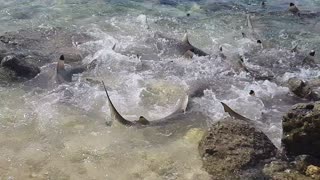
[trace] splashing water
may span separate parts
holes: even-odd
[[[48,1],[30,0],[22,2],[0,0],[0,32],[11,31],[26,28],[64,27],[81,30],[95,38],[77,47],[92,52],[83,59],[84,64],[96,59],[99,65],[94,69],[75,77],[75,82],[48,87],[49,81],[45,81],[45,88],[37,84],[38,80],[30,80],[27,89],[25,84],[0,85],[0,179],[175,179],[210,179],[209,175],[201,168],[201,160],[198,154],[196,141],[190,141],[188,130],[202,130],[201,121],[211,124],[226,116],[220,103],[222,101],[243,115],[260,123],[262,129],[270,138],[276,146],[280,147],[282,131],[282,115],[297,101],[283,84],[291,77],[296,76],[306,80],[319,77],[318,69],[294,66],[294,62],[299,61],[299,57],[291,54],[290,49],[295,43],[299,44],[300,51],[307,52],[312,48],[319,52],[319,17],[301,20],[289,14],[279,13],[286,10],[287,1],[269,1],[266,9],[260,8],[260,1],[216,1],[206,0],[177,3],[178,1],[160,1],[66,0]],[[155,119],[171,113],[179,99],[190,89],[207,85],[203,90],[203,96],[192,98],[192,112],[199,112],[193,118],[197,122],[192,124],[184,123],[167,127],[138,129],[122,127],[114,122],[112,126],[107,126],[106,122],[112,122],[105,93],[99,83],[86,81],[87,78],[105,82],[110,92],[110,96],[118,110],[129,119],[135,119],[142,115]],[[158,31],[172,38],[181,39],[187,29],[192,44],[210,54],[210,57],[195,57],[188,59],[178,56],[164,57],[161,51],[154,53],[157,48],[152,46],[154,32]],[[246,72],[236,73],[218,54],[218,46],[223,45],[224,53],[231,62],[236,61],[235,56],[240,53],[246,56],[245,62],[249,67],[263,72],[268,70],[273,72],[276,80],[254,80]],[[246,32],[246,12],[253,12],[252,23],[263,39],[273,44],[269,49],[260,50],[252,40],[242,38],[241,32]],[[302,0],[297,2],[302,10],[317,12],[320,8],[320,2],[315,0]],[[42,67],[42,75],[50,74],[55,65],[47,64]],[[138,55],[146,55],[148,60],[139,59]],[[249,91],[254,89],[256,96],[249,96]],[[127,56],[121,53],[127,50],[133,56]],[[115,43],[118,51],[112,51]]]

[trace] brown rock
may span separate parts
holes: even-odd
[[[276,148],[265,134],[249,124],[238,120],[234,120],[230,119],[223,120],[213,125],[204,135],[198,146],[200,155],[203,160],[203,167],[208,173],[214,175],[218,179],[229,179],[227,178],[235,179],[240,178],[243,170],[256,166],[263,160],[269,159],[274,156],[277,150]]]

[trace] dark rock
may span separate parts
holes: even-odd
[[[275,160],[270,163],[265,165],[263,169],[263,173],[270,178],[267,179],[284,180],[296,180],[300,179],[307,180],[311,180],[311,178],[307,177],[305,174],[305,169],[307,169],[310,159],[311,161],[310,157],[304,156],[300,156],[302,157],[297,157],[295,161],[290,163],[286,161],[279,160]]]
[[[276,155],[277,150],[276,148],[265,134],[249,124],[236,120],[236,121],[229,118],[213,125],[204,135],[198,146],[200,155],[203,160],[203,167],[208,173],[214,175],[218,179],[236,179],[240,178],[244,171],[256,166],[264,160],[268,159]]]
[[[271,177],[272,176],[276,173],[278,172],[282,172],[286,170],[287,169],[289,169],[289,163],[285,161],[277,160],[271,162],[270,163],[265,165],[263,169],[263,173]]]
[[[6,68],[1,68],[0,66],[0,85],[6,85],[13,81],[17,81],[18,80],[16,75],[14,71],[11,70]]]
[[[93,39],[93,38],[83,33],[78,33],[72,30],[61,28],[52,28],[48,29],[44,28],[37,28],[35,29],[25,29],[14,32],[7,32],[0,36],[0,49],[6,48],[6,51],[10,54],[22,54],[26,57],[31,56],[35,57],[40,60],[32,63],[37,66],[42,66],[48,63],[50,63],[62,54],[64,54],[71,59],[71,62],[76,61],[80,61],[87,52],[83,52],[79,50],[76,46],[77,46]]]
[[[232,2],[213,2],[200,7],[204,10],[204,11],[208,13],[212,13],[221,11],[226,12],[231,11],[235,12],[236,11],[243,11],[247,9],[243,6],[239,4]]]
[[[320,101],[313,103],[303,103],[295,105],[283,118],[283,135],[282,142],[286,151],[288,155],[300,155],[305,154],[314,156],[316,158],[320,158],[320,130],[319,132],[320,126]]]
[[[315,165],[319,166],[320,165],[320,161],[317,159],[309,155],[300,155],[296,157],[295,158],[295,162],[294,160],[295,168],[295,169],[302,173],[306,173],[304,172],[306,171],[308,166],[311,165]]]
[[[9,69],[15,72],[16,75],[22,77],[29,79],[33,78],[34,77],[39,73],[40,73],[40,68],[29,63],[22,59],[18,59],[17,57],[13,56],[6,56],[1,62],[1,66]]]
[[[272,174],[271,173],[267,179],[278,180],[311,180],[313,179],[302,174],[297,171],[288,169],[287,171],[276,172]]]
[[[297,96],[301,98],[303,98],[311,100],[320,100],[320,96],[312,90],[312,89],[308,84],[308,83],[301,80],[297,78],[290,78],[288,81],[289,89]]]
[[[316,180],[320,180],[320,167],[312,165],[309,165],[307,168],[305,174],[306,172],[306,175],[311,177],[312,179]]]
[[[36,76],[40,71],[39,67],[41,67],[49,63],[56,62],[57,58],[63,53],[66,58],[66,63],[74,65],[78,65],[85,56],[90,52],[86,50],[80,50],[77,46],[93,39],[93,38],[83,33],[78,33],[72,30],[63,28],[37,28],[35,29],[25,29],[14,32],[6,32],[0,36],[0,61],[5,60],[2,64],[3,67],[7,68],[6,75],[2,74],[3,81],[19,79],[19,80],[30,79]],[[3,79],[7,77],[7,80]]]
[[[177,6],[179,2],[179,0],[160,0],[160,2],[159,0],[160,4],[164,5]]]

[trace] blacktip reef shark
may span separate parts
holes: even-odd
[[[183,57],[187,58],[191,58],[195,55],[200,56],[206,56],[210,54],[208,54],[202,50],[194,46],[190,43],[189,38],[187,33],[186,32],[181,40],[169,37],[166,36],[159,32],[155,32],[153,36],[153,37],[148,38],[145,42],[147,46],[135,46],[128,49],[118,53],[128,56],[137,56],[141,57],[141,60],[153,60],[158,59],[161,57],[184,56]],[[116,47],[111,48],[115,51]]]
[[[246,33],[242,32],[243,39],[244,38],[248,38],[256,42],[261,48],[261,49],[266,48],[263,46],[265,46],[262,41],[261,42],[260,36],[255,30],[254,25],[253,27],[252,22],[250,14],[248,14],[247,13],[246,18],[248,29],[248,36]]]
[[[221,103],[223,106],[225,112],[226,112],[232,117],[236,119],[242,120],[250,123],[254,122],[254,121],[241,115],[233,110],[227,105],[225,103],[221,102]]]
[[[66,82],[72,82],[72,77],[74,74],[78,74],[83,72],[89,69],[89,68],[93,68],[95,66],[96,60],[93,60],[90,64],[86,65],[78,66],[79,67],[70,68],[66,69],[65,66],[65,60],[64,55],[61,55],[58,61],[56,69],[56,74],[55,79],[58,84],[60,84]]]
[[[180,99],[180,100],[177,107],[175,111],[169,115],[163,118],[155,120],[150,121],[145,118],[146,117],[140,116],[138,120],[131,121],[124,118],[115,107],[111,100],[105,85],[103,81],[102,82],[103,86],[106,93],[112,118],[117,121],[121,124],[128,127],[134,127],[132,126],[138,127],[151,126],[155,126],[164,124],[169,121],[176,116],[176,115],[185,113],[187,106],[188,102],[188,98],[187,94],[183,99]]]
[[[165,47],[163,47],[169,51],[169,52],[174,51],[178,53],[172,53],[174,54],[178,54],[188,58],[192,58],[194,56],[192,55],[203,56],[207,56],[208,54],[200,49],[192,45],[189,40],[188,33],[185,33],[182,39],[183,40],[179,40],[167,37],[158,32],[156,34],[155,32],[155,37],[158,38],[166,39]]]

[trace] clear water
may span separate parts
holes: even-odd
[[[97,40],[82,44],[79,48],[90,49],[93,53],[84,59],[83,64],[97,58],[99,64],[95,69],[75,78],[75,82],[41,90],[33,84],[32,88],[26,88],[21,84],[0,87],[0,179],[147,179],[210,179],[209,175],[201,168],[201,162],[197,149],[197,129],[194,123],[183,129],[184,123],[172,127],[148,128],[144,129],[126,128],[120,125],[107,126],[105,122],[111,122],[110,114],[105,94],[100,84],[90,83],[84,80],[89,77],[98,80],[103,80],[110,89],[110,95],[119,111],[127,117],[133,119],[142,114],[155,119],[170,113],[174,107],[176,102],[188,88],[193,88],[194,84],[208,83],[212,85],[210,89],[205,90],[203,98],[192,98],[193,106],[191,111],[199,112],[211,118],[206,123],[211,124],[226,116],[220,102],[225,102],[243,115],[259,122],[259,127],[267,134],[277,147],[280,147],[281,135],[281,116],[297,101],[283,84],[291,77],[297,76],[303,79],[317,78],[320,74],[317,69],[289,65],[300,59],[289,51],[298,42],[300,51],[305,54],[312,49],[320,52],[320,28],[319,17],[301,19],[285,13],[289,0],[281,1],[267,1],[267,8],[260,8],[260,1],[251,0],[227,1],[183,1],[176,5],[162,5],[156,0],[149,1],[137,0],[133,1],[121,0],[59,0],[55,1],[43,0],[8,1],[0,0],[0,32],[13,31],[24,28],[51,27],[63,27],[76,29],[94,36]],[[119,49],[137,48],[143,46],[147,38],[157,31],[178,39],[182,38],[186,29],[189,33],[191,43],[209,53],[213,57],[195,57],[191,60],[179,57],[172,57],[151,61],[143,61],[112,51],[111,47],[116,43]],[[248,66],[261,72],[268,69],[276,75],[275,81],[254,81],[247,73],[233,73],[229,66],[217,57],[219,44],[223,46],[226,56],[232,61],[236,53],[250,54],[245,61]],[[252,12],[253,25],[261,37],[273,45],[265,50],[257,50],[255,43],[248,39],[241,38],[241,32],[246,32],[246,11]],[[320,0],[300,0],[295,2],[304,12],[318,12],[320,8]],[[147,18],[150,29],[145,28],[144,14]],[[255,90],[256,97],[249,96],[249,90]],[[44,73],[50,64],[42,67]],[[192,118],[203,120],[201,115]],[[142,66],[147,64],[147,69],[141,70]],[[144,53],[151,53],[144,48]],[[192,14],[187,18],[186,13]]]

